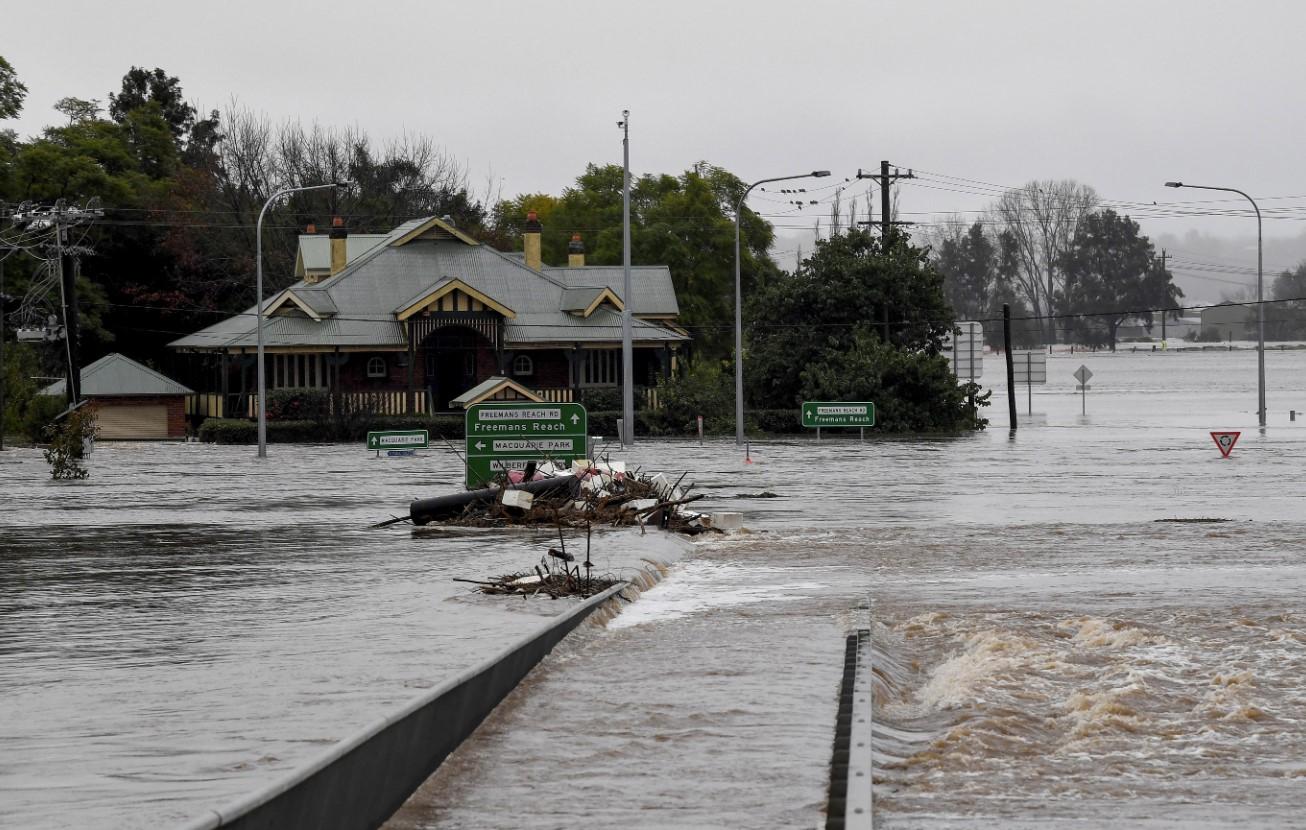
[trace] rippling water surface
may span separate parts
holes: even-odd
[[[1302,508],[1306,421],[1288,422],[1287,409],[1306,409],[1306,353],[1270,353],[1270,430],[1256,432],[1254,353],[1053,356],[1048,387],[1037,390],[1015,440],[1007,438],[1004,401],[996,400],[989,432],[957,439],[872,441],[791,439],[754,445],[752,465],[731,444],[641,443],[631,460],[675,473],[687,469],[711,510],[742,509],[751,532],[700,544],[667,578],[606,624],[580,629],[540,668],[394,819],[394,827],[811,827],[821,823],[845,633],[870,620],[880,667],[875,761],[878,827],[1294,827],[1306,797],[1306,517]],[[88,483],[53,485],[34,451],[0,454],[0,824],[19,827],[137,826],[184,818],[281,773],[396,703],[539,624],[539,616],[463,595],[448,578],[522,568],[522,540],[497,536],[431,539],[359,529],[419,496],[452,488],[459,474],[450,455],[375,462],[354,447],[271,447],[272,461],[257,463],[250,448],[102,445]],[[1244,429],[1231,460],[1221,460],[1207,430]],[[1095,372],[1084,415],[1070,375],[1082,361]]]

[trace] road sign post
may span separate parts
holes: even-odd
[[[1088,380],[1092,378],[1093,374],[1086,365],[1082,365],[1073,375],[1079,383],[1077,391],[1081,391],[1081,415],[1086,415],[1086,392],[1089,388],[1088,384]]]
[[[588,432],[587,414],[583,405],[575,403],[542,404],[538,403],[475,404],[466,410],[466,483],[469,488],[484,487],[498,474],[513,469],[524,469],[529,462],[550,460],[568,462],[585,458]]]
[[[1018,350],[1013,353],[1013,383],[1025,382],[1027,386],[1027,403],[1028,413],[1032,415],[1032,384],[1045,384],[1047,380],[1047,353],[1042,350]]]
[[[414,449],[429,449],[429,434],[427,430],[395,430],[393,431],[372,431],[367,433],[366,444],[368,450],[377,452],[377,458],[383,450],[389,455],[396,455],[401,454],[410,455]]]
[[[1240,431],[1212,431],[1210,434],[1216,444],[1224,459],[1228,459],[1234,446],[1240,435]]]
[[[801,409],[801,421],[803,428],[817,428],[817,437],[819,441],[821,428],[836,427],[873,427],[875,423],[875,405],[871,402],[803,402]]]

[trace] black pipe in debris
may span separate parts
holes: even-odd
[[[410,505],[410,517],[414,525],[425,525],[433,521],[458,515],[470,504],[495,501],[501,490],[487,488],[467,492],[414,501]],[[535,494],[550,492],[571,486],[578,481],[574,476],[558,476],[551,478],[511,485],[507,489],[522,490]]]

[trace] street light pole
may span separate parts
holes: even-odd
[[[629,110],[623,110],[620,126],[623,131],[623,253],[622,342],[623,431],[621,437],[623,448],[633,446],[635,430],[634,416],[633,327],[633,308],[634,304],[631,267],[630,191],[629,138]]]
[[[1246,199],[1252,204],[1257,220],[1257,249],[1258,253],[1257,282],[1258,336],[1258,418],[1259,426],[1263,431],[1267,424],[1265,367],[1265,354],[1263,276],[1263,246],[1261,213],[1257,204],[1247,193],[1234,188],[1185,184],[1181,182],[1166,182],[1165,186],[1173,188],[1192,188],[1235,193]]]
[[[736,406],[736,444],[741,446],[745,443],[744,424],[742,321],[741,258],[741,217],[743,205],[751,190],[763,184],[811,177],[818,178],[830,176],[830,170],[821,170],[802,174],[758,180],[747,187],[737,202],[735,216],[735,380]]]
[[[262,207],[256,223],[256,327],[257,357],[257,422],[258,458],[266,458],[266,392],[263,327],[264,315],[261,232],[265,214],[269,207],[277,200],[284,196],[298,192],[347,186],[349,182],[334,182],[329,184],[290,188],[279,191],[271,195]]]

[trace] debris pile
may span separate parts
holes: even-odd
[[[710,517],[684,509],[705,494],[690,494],[693,484],[683,484],[685,474],[673,480],[663,474],[642,474],[640,470],[627,471],[624,462],[584,460],[565,466],[550,462],[509,473],[484,489],[414,502],[410,505],[410,517],[417,526],[435,523],[444,526],[481,528],[543,525],[586,529],[592,526],[654,526],[693,536],[711,529]]]
[[[475,584],[482,593],[492,595],[515,595],[529,598],[542,592],[555,600],[564,597],[590,597],[607,589],[620,581],[608,576],[594,576],[590,554],[591,528],[586,528],[586,546],[584,563],[575,564],[575,556],[567,551],[562,527],[558,526],[560,549],[550,547],[532,571],[507,574],[488,580],[454,578],[454,581]]]

